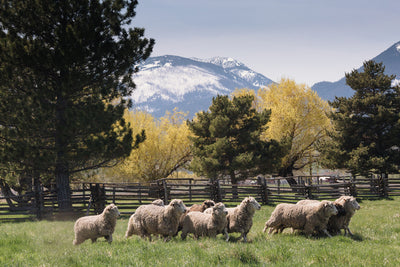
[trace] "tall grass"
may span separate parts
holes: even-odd
[[[400,266],[400,197],[392,200],[366,201],[361,202],[361,210],[357,211],[350,224],[354,237],[338,236],[331,238],[308,237],[298,234],[293,234],[288,229],[281,234],[271,236],[262,233],[265,221],[269,218],[274,206],[265,206],[255,214],[253,227],[249,235],[249,243],[236,242],[238,234],[231,234],[231,241],[226,243],[221,235],[215,239],[203,238],[196,240],[189,237],[183,241],[178,237],[166,243],[161,240],[147,241],[135,236],[129,239],[124,238],[128,218],[119,218],[112,245],[108,244],[103,238],[92,244],[89,240],[78,246],[73,246],[72,241],[74,237],[73,228],[74,221],[48,221],[13,223],[4,223],[0,225],[0,263],[4,266],[214,266],[340,266]]]

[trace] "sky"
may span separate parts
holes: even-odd
[[[151,56],[173,55],[206,59],[217,56],[230,57],[240,61],[253,70],[275,81],[285,78],[293,79],[298,83],[304,83],[309,86],[321,81],[336,81],[343,77],[345,73],[362,66],[363,62],[376,56],[400,40],[400,0],[223,0],[139,0],[132,26],[145,28],[145,37],[155,39],[156,43]]]

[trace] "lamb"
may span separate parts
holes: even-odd
[[[228,212],[224,204],[220,202],[216,204],[211,209],[211,213],[204,213],[197,211],[191,212],[186,215],[183,220],[182,230],[181,237],[184,241],[188,233],[192,233],[197,239],[201,236],[206,236],[215,238],[217,234],[221,233],[225,234],[227,241],[229,238],[228,234],[226,230],[227,222],[227,216]]]
[[[310,235],[316,231],[321,231],[329,237],[332,237],[327,230],[327,225],[330,217],[337,214],[338,212],[336,208],[332,202],[324,200],[317,204],[313,205],[303,205],[282,203],[277,206],[266,223],[263,232],[270,228],[269,234],[274,230],[282,232],[286,228],[291,227],[294,229],[303,230],[305,234]]]
[[[351,196],[342,196],[333,202],[338,209],[339,210],[343,210],[336,215],[331,217],[328,223],[328,228],[327,226],[328,231],[332,234],[339,234],[342,228],[345,235],[349,234],[353,237],[353,233],[350,231],[349,226],[350,221],[355,212],[360,209],[360,206],[355,198]]]
[[[161,206],[164,206],[164,201],[161,199],[157,199],[155,200],[150,204]]]
[[[76,221],[74,226],[75,238],[73,241],[73,245],[78,245],[84,242],[85,240],[90,239],[94,242],[100,237],[105,237],[109,244],[112,242],[112,235],[115,229],[117,218],[121,215],[116,205],[110,204],[104,209],[102,213],[98,215],[86,216],[80,218]]]
[[[237,207],[233,208],[228,208],[227,225],[227,229],[228,233],[238,232],[242,234],[239,238],[239,241],[242,237],[244,242],[247,242],[247,234],[250,230],[252,226],[253,222],[252,218],[256,210],[260,210],[261,207],[254,197],[246,197]]]
[[[197,211],[204,212],[205,209],[206,211],[206,209],[211,207],[215,205],[215,202],[211,200],[203,200],[205,201],[201,204],[195,204],[190,207],[189,212]]]
[[[134,234],[139,235],[143,238],[148,237],[151,242],[151,235],[161,235],[165,237],[165,241],[176,233],[178,228],[179,220],[182,214],[186,212],[186,208],[182,200],[175,199],[170,202],[170,205],[162,206],[152,204],[144,205],[137,208],[136,212],[131,216],[128,222],[128,227],[125,236],[127,238]]]

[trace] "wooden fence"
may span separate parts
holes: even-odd
[[[204,201],[206,199],[211,199],[217,202],[223,202],[228,206],[234,206],[247,196],[254,196],[261,204],[294,203],[303,199],[335,199],[342,195],[351,195],[361,199],[372,199],[387,198],[393,196],[400,196],[400,175],[392,175],[388,177],[375,176],[369,177],[326,177],[312,176],[290,177],[295,179],[298,184],[290,186],[285,178],[260,178],[253,180],[248,180],[239,184],[233,184],[224,180],[203,180],[189,178],[173,179],[163,179],[150,183],[71,183],[73,209],[71,214],[78,216],[101,213],[107,203],[116,203],[122,215],[130,216],[138,206],[150,203],[154,200],[160,198],[166,203],[175,198],[182,199],[187,206]],[[41,187],[38,192],[32,192],[19,197],[25,201],[16,202],[14,198],[0,196],[0,221],[14,220],[22,220],[38,218],[52,218],[58,214],[56,190]]]

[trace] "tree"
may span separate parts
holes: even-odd
[[[231,100],[226,96],[218,96],[213,99],[212,104],[207,112],[199,112],[193,120],[187,122],[190,130],[192,134],[190,138],[193,144],[192,152],[193,158],[190,167],[198,174],[207,176],[212,179],[230,177],[232,184],[237,184],[238,181],[243,180],[250,176],[272,171],[274,165],[279,159],[279,146],[274,140],[264,141],[260,138],[262,132],[265,128],[270,116],[270,111],[265,109],[261,112],[257,112],[252,106],[253,97],[246,94],[245,96],[235,97]]]
[[[56,182],[59,208],[63,211],[71,208],[69,181],[71,176],[80,171],[107,166],[116,159],[128,156],[131,151],[133,142],[132,131],[123,118],[124,110],[132,104],[125,98],[130,95],[135,86],[132,80],[132,74],[139,70],[134,65],[150,56],[155,41],[144,38],[144,29],[129,27],[138,1],[122,0],[53,1],[49,0],[33,0],[21,1],[5,0],[0,3],[0,95],[1,99],[0,114],[0,162],[7,162],[26,175],[31,175],[36,182],[41,178],[47,177]],[[143,140],[143,135],[136,138],[137,144]]]
[[[146,140],[135,150],[119,165],[106,171],[107,174],[113,174],[116,178],[121,177],[126,181],[150,181],[167,177],[191,160],[190,142],[188,138],[189,134],[189,129],[185,122],[185,114],[174,109],[173,113],[167,112],[165,116],[159,119],[154,118],[152,115],[144,111],[136,111],[128,112],[125,117],[128,122],[136,129],[144,129],[146,133]]]
[[[393,171],[398,171],[400,156],[399,146],[400,142],[400,91],[399,86],[393,86],[391,82],[395,79],[395,75],[384,75],[385,68],[382,63],[377,63],[373,61],[366,61],[363,65],[363,71],[354,70],[350,73],[346,73],[346,82],[355,92],[353,96],[348,98],[342,97],[337,97],[334,101],[330,103],[334,109],[330,116],[334,124],[334,131],[331,132],[332,142],[326,144],[324,152],[326,166],[348,169],[354,175],[367,175],[371,173],[386,174]]]
[[[272,84],[268,87],[262,88],[258,91],[259,101],[261,107],[269,107],[271,110],[271,116],[268,129],[264,133],[264,137],[277,140],[284,146],[284,155],[279,168],[279,175],[284,177],[293,176],[293,171],[302,169],[316,161],[318,154],[317,144],[326,137],[326,130],[331,127],[330,121],[327,114],[330,110],[328,103],[320,98],[317,94],[304,84],[296,84],[295,81],[288,79],[283,79],[277,84]],[[289,183],[295,183],[293,179]]]

